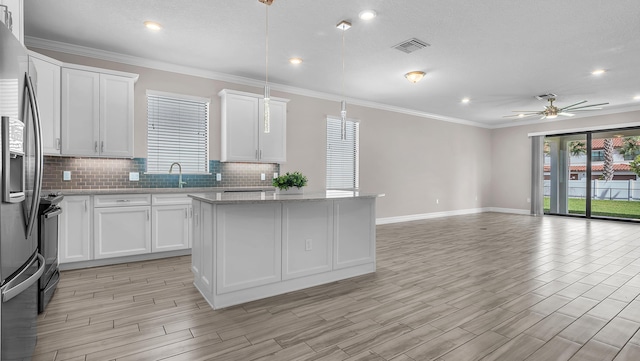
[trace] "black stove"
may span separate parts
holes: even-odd
[[[45,270],[39,281],[38,313],[43,312],[54,293],[59,280],[58,257],[58,216],[62,213],[62,209],[58,204],[63,200],[64,196],[59,193],[50,193],[40,198],[39,212],[39,225],[38,244],[39,252],[45,259]]]

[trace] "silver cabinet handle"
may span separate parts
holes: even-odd
[[[258,159],[259,159],[259,153],[257,152],[259,152],[256,148],[255,154],[255,158]]]
[[[150,212],[148,209],[146,212],[147,217],[147,221],[151,220],[150,219]]]
[[[194,212],[194,221],[196,226],[198,225],[199,221],[199,217],[197,212]]]
[[[185,219],[189,218],[188,217],[188,209],[185,209]]]
[[[189,207],[189,217],[192,218],[193,216],[193,208],[191,207]]]
[[[94,152],[97,153],[98,153],[98,141],[95,141],[94,144]]]
[[[61,148],[61,140],[60,138],[56,138],[56,150],[60,150]]]
[[[84,202],[84,208],[86,213],[88,210],[88,206],[87,202],[88,203],[86,199]]]
[[[104,141],[101,141],[101,153],[104,153]]]
[[[262,150],[260,150],[259,155],[259,159],[262,159]]]
[[[117,202],[130,202],[130,199],[119,199],[117,200],[115,201]]]

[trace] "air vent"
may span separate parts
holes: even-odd
[[[550,93],[546,94],[544,94],[535,96],[536,99],[541,100],[546,100],[550,98],[556,98],[556,94]]]
[[[392,47],[394,48],[408,54],[420,49],[430,46],[430,44],[415,38],[412,38],[394,46]]]

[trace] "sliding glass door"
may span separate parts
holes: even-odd
[[[640,129],[616,129],[616,130],[547,136],[544,143],[545,162],[544,167],[544,210],[546,214],[567,215],[591,218],[608,218],[630,220],[640,220]]]

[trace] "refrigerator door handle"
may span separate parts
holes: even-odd
[[[13,281],[8,282],[5,286],[3,286],[1,291],[2,297],[2,302],[7,302],[21,293],[37,282],[43,273],[46,266],[44,257],[40,254],[36,254],[32,259],[28,266],[23,269],[14,279],[18,279],[21,275],[29,269],[34,262],[40,262],[40,266],[36,272],[28,278],[22,282],[16,285],[13,284]]]
[[[30,210],[29,221],[27,227],[27,237],[29,237],[35,225],[39,205],[42,182],[43,155],[42,144],[41,124],[39,108],[31,77],[25,73],[26,80],[26,84],[28,92],[30,108],[34,125],[34,135],[36,159],[35,166],[35,182],[33,190],[32,202]]]

